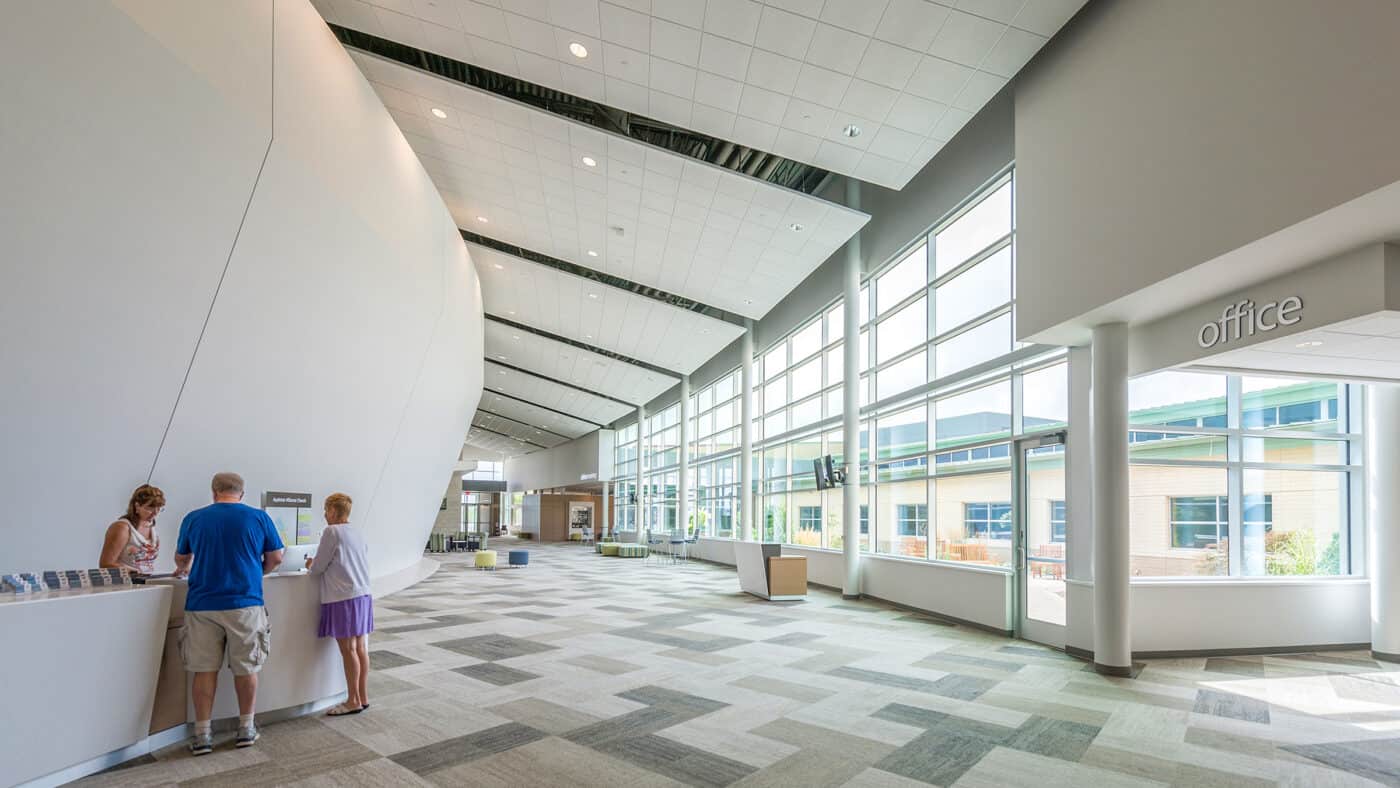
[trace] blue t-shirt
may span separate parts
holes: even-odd
[[[176,551],[178,555],[195,554],[190,573],[185,611],[227,610],[262,605],[263,553],[285,548],[275,525],[267,512],[239,503],[215,503],[187,514],[180,527]]]

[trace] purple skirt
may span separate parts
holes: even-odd
[[[321,605],[317,637],[349,638],[367,634],[374,630],[372,597],[367,594],[355,598]]]

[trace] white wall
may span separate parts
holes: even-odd
[[[1019,77],[1015,88],[1018,245],[1018,331],[1022,337],[1073,342],[1073,332],[1040,333],[1325,211],[1400,180],[1400,160],[1393,151],[1400,104],[1376,98],[1393,95],[1400,54],[1394,45],[1394,31],[1400,28],[1400,3],[1368,0],[1346,4],[1345,11],[1313,0],[1174,0],[1170,2],[1094,0],[1054,39]],[[1201,300],[1217,282],[1244,277],[1221,288],[1226,291],[1280,270],[1293,250],[1285,247],[1251,262],[1261,269],[1250,274],[1239,260],[1177,290],[1182,297]],[[1312,249],[1310,260],[1383,238],[1337,235],[1332,249]],[[1159,298],[1127,312],[1093,319],[1140,319],[1143,310],[1180,308]],[[1392,212],[1387,225],[1400,225]]]
[[[355,500],[354,521],[369,532],[375,574],[390,573],[418,560],[481,390],[482,310],[476,271],[435,188],[367,83],[313,9],[302,0],[195,5],[169,0],[122,4],[88,0],[17,5],[0,34],[0,68],[27,77],[0,82],[0,165],[8,185],[0,195],[0,366],[8,371],[0,400],[0,496],[11,502],[0,568],[95,565],[105,525],[123,510],[130,490],[147,479],[167,491],[167,512],[159,519],[163,567],[170,567],[180,517],[208,500],[208,477],[221,469],[244,474],[250,503],[265,489],[349,493]]]
[[[541,450],[506,460],[504,470],[508,490],[512,492],[547,489],[575,485],[581,482],[610,479],[612,475],[614,448],[614,432],[610,430],[598,430],[548,450]]]
[[[1369,644],[1371,636],[1368,580],[1358,579],[1301,580],[1133,581],[1131,588],[1132,646],[1134,653],[1216,651]],[[1090,609],[1086,624],[1067,633],[1068,645],[1092,652],[1092,583],[1072,582],[1069,588],[1070,604],[1082,603]]]

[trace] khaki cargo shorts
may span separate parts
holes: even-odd
[[[243,608],[215,611],[185,611],[184,624],[178,638],[182,660],[187,671],[197,673],[218,672],[226,663],[236,677],[259,672],[270,651],[270,625],[265,607],[253,606]]]

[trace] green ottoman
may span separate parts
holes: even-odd
[[[628,558],[645,558],[648,553],[648,547],[645,545],[631,544],[621,544],[617,553],[619,557]]]
[[[619,556],[620,545],[616,543],[600,544],[598,547],[602,555],[607,556]]]

